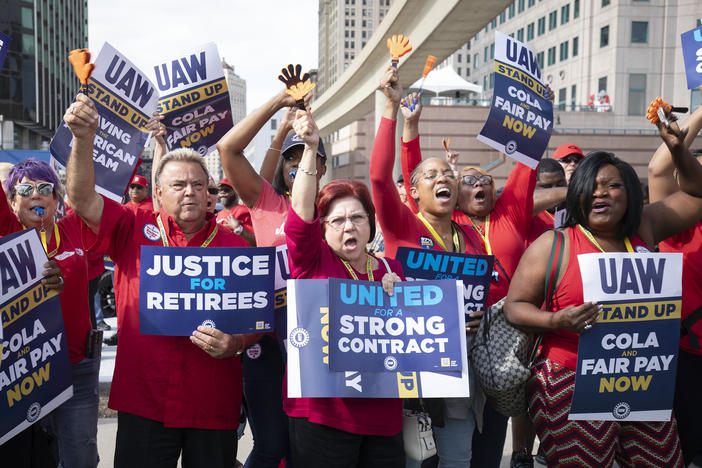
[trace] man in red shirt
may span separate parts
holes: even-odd
[[[207,170],[202,157],[190,149],[178,149],[164,156],[155,172],[156,194],[160,201],[160,213],[138,209],[133,211],[95,193],[92,151],[98,116],[94,103],[83,94],[79,94],[76,101],[63,117],[75,137],[67,169],[67,189],[76,213],[83,219],[82,233],[87,249],[108,254],[115,262],[115,284],[119,340],[109,406],[119,412],[114,466],[133,468],[139,466],[175,467],[182,453],[182,465],[192,467],[230,467],[236,456],[237,447],[236,436],[242,393],[240,353],[247,344],[244,335],[227,335],[215,329],[200,327],[189,337],[142,335],[139,331],[139,280],[141,245],[196,246],[226,247],[247,246],[242,239],[225,229],[218,229],[214,217],[207,213]]]
[[[565,172],[566,178],[566,182],[569,183],[571,178],[577,167],[584,157],[582,150],[576,145],[571,143],[567,143],[559,146],[555,151],[553,155],[553,159],[557,160],[562,166]]]
[[[135,174],[129,185],[128,195],[130,199],[126,204],[126,206],[133,210],[140,209],[145,209],[149,211],[153,211],[153,202],[152,198],[148,193],[148,182],[146,178],[140,175]]]
[[[250,211],[245,205],[239,203],[239,197],[232,185],[227,178],[223,178],[219,184],[219,191],[218,200],[224,207],[217,215],[217,223],[234,231],[234,233],[241,236],[252,246],[256,246]]]

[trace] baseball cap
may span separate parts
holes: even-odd
[[[134,175],[133,179],[131,180],[130,185],[133,184],[140,185],[144,187],[148,187],[148,184],[147,180],[144,176],[138,175]]]
[[[226,185],[233,189],[233,187],[229,180],[226,177],[222,179],[221,180],[218,185]]]
[[[305,144],[303,140],[299,138],[297,134],[293,132],[286,137],[283,143],[281,150],[281,154],[283,154],[292,148],[299,146],[304,146]],[[320,137],[318,146],[317,153],[320,156],[325,160],[327,159],[322,140]]]
[[[575,156],[579,158],[583,158],[584,156],[583,152],[582,152],[581,148],[574,144],[568,143],[559,146],[554,152],[553,159],[561,159],[571,155]]]

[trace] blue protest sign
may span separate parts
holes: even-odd
[[[88,95],[93,101],[99,114],[99,125],[95,138],[93,150],[93,158],[95,170],[96,190],[107,197],[120,202],[136,168],[141,154],[149,139],[150,132],[144,127],[155,110],[158,100],[158,93],[155,87],[141,71],[109,44],[105,43],[95,61],[95,69],[88,83]],[[65,168],[72,145],[72,133],[62,121],[50,145],[53,162],[60,168]]]
[[[486,122],[477,139],[535,170],[548,144],[553,127],[553,105],[546,97],[547,89],[543,83],[534,50],[522,43],[498,31],[495,31],[495,55],[494,70],[495,74],[492,106]]]
[[[586,254],[578,256],[583,279],[584,301],[596,301],[604,307],[595,325],[589,330],[580,334],[575,385],[569,419],[584,420],[670,421],[673,404],[680,326],[682,254]]]
[[[154,79],[162,96],[158,104],[158,111],[165,117],[162,121],[168,131],[166,142],[169,150],[184,147],[191,148],[204,156],[216,149],[216,143],[233,125],[228,89],[216,45],[210,42],[153,67]]]
[[[461,335],[465,335],[463,321],[459,324],[462,313],[456,292],[456,282],[448,280],[395,283],[393,296],[388,296],[379,282],[358,281],[329,278],[330,367],[331,371],[369,371],[373,372],[396,371],[452,371],[461,369]]]
[[[47,258],[36,231],[28,230],[3,237],[0,241],[0,269],[3,278],[0,299],[0,316],[2,320],[2,332],[0,336],[0,415],[0,445],[7,441],[53,410],[73,395],[69,356],[58,294],[45,288],[40,282]]]
[[[0,31],[0,69],[2,69],[3,64],[10,45],[11,41],[10,37]]]
[[[267,332],[273,331],[274,313],[274,248],[167,247],[155,246],[142,246],[139,287],[140,313],[140,333],[150,335],[188,336],[200,325],[212,326],[228,334]]]
[[[275,312],[275,332],[282,347],[287,331],[287,287],[286,283],[290,276],[287,245],[283,244],[275,247],[275,280],[274,284],[275,290],[274,306]]]
[[[688,89],[698,88],[702,83],[702,26],[681,34],[682,50],[686,73]]]
[[[478,310],[485,310],[485,303],[487,299],[493,270],[494,257],[490,255],[474,255],[416,248],[399,247],[395,258],[402,264],[404,276],[409,280],[457,279],[463,281],[464,295],[464,311],[466,315]]]
[[[330,323],[328,287],[329,280],[289,280],[287,289],[288,305],[288,345],[287,349],[288,365],[287,370],[288,396],[292,398],[303,397],[401,398],[432,397],[466,397],[470,396],[467,359],[462,359],[460,371],[438,372],[369,372],[356,370],[336,372],[329,369]],[[466,356],[465,334],[461,333],[461,355]],[[459,286],[456,282],[456,296],[460,295]]]

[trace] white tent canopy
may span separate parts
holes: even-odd
[[[423,86],[424,90],[433,92],[438,95],[444,92],[455,91],[465,91],[479,93],[483,92],[483,87],[467,81],[458,75],[450,65],[439,69],[432,70],[427,76]],[[419,89],[422,79],[422,77],[410,86],[410,89]]]

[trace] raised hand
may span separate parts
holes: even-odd
[[[297,105],[300,109],[304,110],[308,101],[305,103],[305,98],[311,90],[315,88],[316,85],[309,80],[309,74],[307,73],[301,76],[302,68],[299,64],[295,65],[289,64],[287,67],[282,69],[278,79],[286,85],[286,93],[295,99]]]
[[[315,122],[310,113],[309,110],[298,110],[294,121],[293,122],[293,129],[302,141],[316,152],[319,140],[319,132]]]
[[[146,122],[145,128],[152,132],[152,137],[155,138],[158,144],[165,144],[165,137],[167,134],[167,130],[166,126],[162,122],[164,116],[159,114],[158,111],[153,113],[152,117]]]
[[[84,94],[80,93],[76,96],[76,101],[69,106],[64,115],[64,121],[71,131],[75,138],[93,138],[98,126],[99,116],[93,101]]]
[[[401,111],[406,121],[418,121],[420,117],[423,106],[422,107],[421,99],[419,94],[415,92],[408,94],[401,102],[400,107]]]
[[[393,67],[388,67],[385,72],[381,80],[380,87],[388,100],[399,105],[402,97],[403,90],[400,84],[397,69]]]

